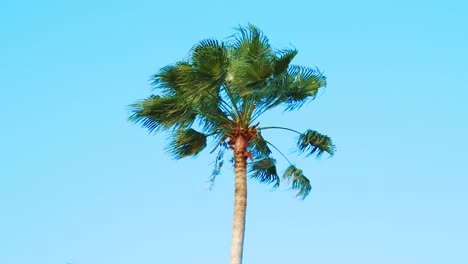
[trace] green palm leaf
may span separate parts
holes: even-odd
[[[244,61],[251,62],[260,59],[270,58],[272,55],[272,49],[267,38],[260,29],[250,23],[247,27],[241,27],[237,28],[239,34],[233,36],[233,42],[231,45],[233,49],[233,56],[237,59],[246,60]]]
[[[254,89],[248,90],[252,98],[256,100],[257,108],[257,112],[262,113],[279,105],[284,105],[286,111],[294,110],[302,107],[305,103],[314,99],[320,89],[326,85],[326,79],[319,70],[298,66],[289,66],[289,68],[279,75],[268,79],[263,86],[258,89]],[[287,56],[291,57],[295,56],[295,52],[291,51]]]
[[[193,49],[191,54],[190,61],[184,61],[162,68],[158,73],[153,76],[153,84],[156,89],[160,89],[165,95],[178,95],[183,97],[185,101],[195,105],[211,100],[216,99],[225,76],[227,69],[228,62],[227,51],[223,44],[215,40],[204,40],[197,44]]]
[[[301,199],[305,199],[309,193],[310,193],[311,189],[310,181],[303,174],[302,170],[298,169],[294,165],[290,165],[286,170],[283,175],[283,179],[284,178],[289,181],[293,190],[298,190],[297,196],[303,198]]]
[[[261,134],[258,134],[252,141],[251,143],[250,150],[252,153],[254,157],[269,157],[272,152],[268,146],[267,142],[265,140]]]
[[[330,155],[334,155],[335,148],[330,137],[321,134],[316,131],[311,130],[307,130],[306,132],[300,135],[297,144],[299,149],[302,153],[306,152],[308,156],[316,153],[317,157],[319,157],[325,152],[329,153]]]
[[[280,51],[279,57],[275,58],[274,69],[273,74],[276,76],[280,75],[284,73],[285,73],[288,68],[290,63],[294,58],[297,55],[298,51],[294,49],[295,50],[286,50]]]
[[[279,80],[278,84],[281,91],[278,97],[276,104],[282,103],[286,106],[286,110],[294,110],[301,107],[309,100],[314,100],[320,88],[326,86],[326,78],[317,70],[310,68],[299,66],[290,66],[287,73]]]
[[[278,187],[280,183],[280,179],[277,173],[276,166],[275,167],[276,160],[272,158],[268,157],[266,157],[259,160],[257,160],[250,164],[250,166],[249,170],[251,178],[252,178],[256,179],[263,183],[274,183],[274,188]]]
[[[175,63],[174,65],[169,65],[160,69],[158,73],[154,74],[152,77],[153,82],[152,82],[154,90],[158,90],[162,91],[165,95],[173,95],[182,93],[184,88],[187,84],[187,77],[186,75],[192,71],[192,67],[190,63],[185,61]]]
[[[220,146],[219,150],[214,163],[214,167],[211,175],[209,180],[210,182],[210,190],[213,186],[216,178],[221,172],[222,167],[224,164],[224,155],[225,151],[229,149],[226,143],[224,142],[218,145]]]
[[[130,121],[140,124],[151,132],[163,129],[177,128],[182,127],[182,128],[190,126],[195,120],[197,115],[191,107],[183,103],[183,102],[178,96],[170,96],[164,97],[153,95],[144,100],[131,105],[129,106],[132,113],[129,118]]]
[[[207,81],[218,82],[223,79],[224,75],[226,72],[226,67],[228,64],[228,53],[223,43],[219,43],[217,40],[207,39],[202,41],[194,47],[192,54],[192,64],[197,71],[201,75],[206,75]]]
[[[178,159],[190,156],[195,156],[201,152],[206,146],[206,135],[197,131],[193,129],[188,129],[186,130],[179,130],[174,133],[173,139],[167,147],[167,150],[177,159]]]
[[[240,34],[235,36],[232,46],[231,53],[232,58],[230,64],[228,78],[229,83],[237,93],[242,96],[248,96],[252,91],[252,89],[256,89],[264,85],[266,80],[273,73],[273,62],[275,57],[268,40],[264,34],[259,29],[252,25],[250,25],[246,28],[238,28]]]

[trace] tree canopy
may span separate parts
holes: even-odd
[[[225,150],[234,146],[234,140],[241,134],[248,142],[246,155],[250,158],[249,170],[250,176],[264,183],[271,183],[275,187],[279,186],[282,178],[288,182],[300,198],[305,198],[311,190],[310,183],[301,170],[293,164],[289,165],[280,177],[276,167],[276,161],[272,156],[272,148],[277,148],[262,136],[260,130],[277,128],[290,130],[298,134],[297,147],[299,153],[319,156],[326,152],[332,156],[335,148],[330,138],[311,129],[301,133],[288,128],[272,127],[260,127],[258,120],[261,115],[272,108],[281,107],[286,111],[298,110],[306,103],[315,99],[319,89],[326,86],[326,78],[318,69],[290,64],[298,52],[293,48],[276,50],[272,48],[267,37],[255,26],[249,25],[245,27],[239,27],[236,34],[224,42],[213,39],[206,39],[193,46],[187,59],[162,68],[152,77],[154,94],[131,105],[130,120],[146,128],[151,132],[166,131],[170,133],[170,142],[166,149],[177,159],[197,155],[207,147],[207,139],[213,140],[218,150],[213,176],[217,175],[223,163],[222,158]]]

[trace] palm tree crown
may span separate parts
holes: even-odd
[[[226,42],[210,39],[204,40],[195,45],[191,51],[188,59],[162,68],[153,77],[154,90],[158,93],[131,105],[130,120],[140,124],[151,132],[167,131],[171,132],[171,141],[168,146],[168,151],[177,159],[199,154],[207,145],[207,138],[213,138],[217,146],[235,148],[235,141],[240,135],[246,139],[246,155],[251,161],[248,168],[251,177],[265,183],[272,183],[276,186],[280,185],[280,179],[270,147],[275,147],[258,132],[264,129],[286,129],[299,134],[297,143],[298,151],[319,156],[326,152],[333,156],[334,146],[329,137],[312,130],[308,130],[302,133],[290,129],[278,127],[259,127],[258,118],[266,111],[279,106],[284,107],[285,111],[296,110],[316,97],[318,90],[326,85],[326,78],[319,70],[290,64],[297,53],[296,49],[273,50],[266,36],[256,26],[238,27],[238,33]],[[310,182],[295,165],[291,164],[281,176],[296,190],[299,197],[305,198],[311,190]],[[213,173],[217,174],[222,163],[218,162]]]

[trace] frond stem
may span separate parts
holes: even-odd
[[[278,129],[290,131],[301,135],[302,133],[299,132],[293,129],[283,127],[273,126],[268,126],[270,127],[266,127],[258,128],[258,130],[273,129]]]
[[[284,157],[287,162],[291,165],[293,165],[290,161],[277,147],[271,143],[269,141],[265,140],[266,143],[270,145]]]
[[[241,116],[241,113],[238,108],[237,105],[236,101],[235,101],[233,96],[229,90],[227,86],[228,85],[223,85],[224,89],[230,100],[236,112],[239,117]]]
[[[208,134],[205,135],[206,137],[213,136],[220,133],[220,131],[215,131],[215,132]]]
[[[221,103],[219,105],[220,110],[225,111],[223,112],[229,113],[230,106],[229,105],[226,101],[221,98],[221,96],[217,96],[211,93],[208,93],[212,98],[216,100],[219,99]]]

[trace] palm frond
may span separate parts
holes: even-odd
[[[260,87],[264,85],[266,80],[273,72],[274,53],[270,45],[267,37],[256,27],[250,24],[248,27],[238,27],[238,34],[234,36],[234,40],[231,46],[231,62],[229,68],[229,72],[227,80],[237,93],[243,97],[248,96],[252,89]]]
[[[290,49],[286,50],[283,50],[279,52],[279,57],[275,58],[274,68],[273,73],[276,76],[280,75],[284,73],[285,73],[288,68],[290,63],[294,58],[297,55],[298,51],[294,49],[290,50]]]
[[[197,72],[200,77],[205,77],[205,80],[213,83],[219,83],[223,79],[226,72],[226,68],[228,65],[228,52],[224,44],[212,39],[207,39],[198,43],[193,49],[191,58],[193,67]]]
[[[321,134],[316,131],[311,130],[307,130],[307,131],[300,135],[298,140],[297,145],[299,149],[302,153],[306,152],[308,156],[316,153],[317,157],[319,157],[325,152],[329,153],[331,156],[334,154],[335,148],[330,137]]]
[[[183,97],[184,101],[188,102],[195,107],[204,102],[213,100],[217,100],[217,96],[222,82],[222,76],[213,76],[210,74],[203,71],[208,69],[199,70],[195,65],[189,64],[185,64],[178,67],[174,68],[175,74],[177,76],[176,83],[167,85],[174,85],[174,89],[179,96]],[[202,65],[206,68],[211,67],[208,65]]]
[[[264,101],[266,106],[266,110],[270,109],[279,105],[285,105],[287,111],[298,109],[308,101],[315,99],[319,89],[326,85],[326,78],[319,70],[306,67],[298,66],[292,66],[288,67],[288,71],[270,81],[268,87],[262,89]]]
[[[260,133],[253,139],[252,140],[250,144],[251,144],[249,149],[252,153],[254,157],[268,157],[272,152],[268,146],[268,144],[267,142]]]
[[[171,65],[169,65],[162,68],[157,73],[152,76],[152,82],[154,90],[160,90],[166,95],[173,95],[177,93],[180,93],[186,81],[184,76],[186,72],[189,72],[193,69],[190,63],[185,61],[181,61]]]
[[[265,84],[266,79],[273,73],[273,69],[269,60],[258,59],[258,60],[251,61],[237,60],[230,64],[229,73],[229,81],[232,86],[239,95],[244,96],[248,95],[256,89],[260,87]]]
[[[178,96],[168,96],[164,97],[153,95],[146,99],[130,105],[131,114],[129,118],[130,121],[140,124],[151,132],[163,129],[186,127],[190,126],[195,120],[197,115],[191,107],[183,103],[183,102]]]
[[[201,42],[192,49],[190,61],[184,61],[162,68],[158,73],[153,76],[153,83],[154,89],[159,89],[166,95],[175,95],[183,96],[185,101],[190,103],[195,106],[208,100],[213,100],[213,98],[217,98],[226,73],[228,64],[227,51],[223,44],[213,40],[206,40]]]
[[[279,100],[283,101],[286,106],[286,110],[294,110],[299,108],[305,104],[308,100],[314,100],[318,92],[319,88],[326,86],[326,79],[319,70],[313,69],[305,67],[297,66],[290,66],[287,76],[283,85],[286,83],[287,87],[284,94],[281,95],[284,97]]]
[[[272,49],[268,39],[259,28],[251,24],[246,27],[237,27],[238,34],[234,35],[234,40],[231,45],[233,48],[233,54],[236,59],[243,59],[249,62],[264,58],[269,58],[272,54]]]
[[[297,196],[303,198],[301,199],[305,199],[312,189],[308,178],[304,176],[302,170],[299,169],[293,165],[290,165],[285,171],[283,175],[283,178],[287,180],[291,183],[291,188],[294,190],[298,190]]]
[[[284,98],[283,99],[286,106],[286,110],[294,110],[300,108],[307,100],[314,100],[318,92],[319,88],[326,86],[326,79],[321,72],[315,69],[299,66],[291,66],[288,71],[287,84],[289,81],[288,87],[285,94],[283,94]]]
[[[262,114],[266,111],[280,105],[285,105],[285,111],[295,110],[299,108],[309,101],[315,99],[319,89],[326,85],[326,79],[320,71],[306,67],[294,66],[290,66],[284,73],[272,78],[269,78],[264,86],[259,89],[250,89],[250,97],[256,101],[255,117]]]
[[[259,181],[263,183],[274,183],[273,189],[274,188],[278,187],[280,183],[280,179],[277,173],[276,167],[275,163],[276,163],[275,159],[268,157],[264,157],[263,159],[257,160],[250,164],[249,169],[250,174],[251,178],[257,179]]]
[[[215,182],[216,177],[221,173],[222,166],[224,165],[224,156],[225,152],[228,148],[227,143],[223,142],[219,144],[220,149],[219,150],[214,163],[214,167],[211,175],[209,180],[210,184],[210,189],[212,188]]]
[[[199,123],[207,133],[216,133],[216,131],[220,132],[224,131],[223,127],[228,127],[232,126],[232,121],[227,114],[216,105],[204,105],[199,108],[200,114],[198,115],[198,119]]]
[[[206,146],[206,135],[197,131],[193,129],[188,129],[186,130],[177,130],[174,134],[170,143],[166,148],[174,157],[174,158],[178,159],[190,156],[195,156],[201,152]]]

